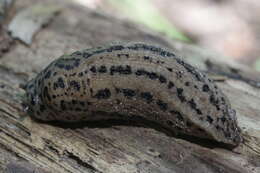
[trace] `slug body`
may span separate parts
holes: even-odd
[[[131,117],[140,116],[151,121],[158,123],[169,129],[193,136],[212,139],[224,143],[236,146],[241,142],[240,130],[237,125],[235,111],[231,109],[228,99],[208,77],[190,65],[177,58],[175,54],[163,48],[143,43],[119,43],[75,52],[70,55],[64,55],[54,61],[35,78],[28,83],[26,87],[27,95],[27,105],[32,116],[43,121],[60,121],[73,122],[83,120],[102,120],[114,118],[113,115],[118,115],[117,118],[123,118],[131,119]]]

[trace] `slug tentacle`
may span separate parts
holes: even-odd
[[[28,97],[27,103],[32,116],[38,119],[46,121],[72,121],[109,119],[113,117],[106,114],[103,116],[95,116],[95,112],[103,112],[111,114],[115,113],[122,115],[122,118],[130,118],[136,116],[140,116],[151,121],[161,124],[169,129],[190,135],[206,138],[233,145],[238,145],[242,140],[238,126],[234,110],[232,110],[229,101],[217,86],[204,74],[180,59],[173,53],[163,48],[143,43],[119,43],[106,46],[74,52],[70,55],[65,55],[54,61],[47,67],[35,78],[29,82],[26,88]]]

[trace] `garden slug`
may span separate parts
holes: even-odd
[[[204,74],[180,59],[172,52],[164,48],[144,43],[115,43],[104,46],[75,52],[70,55],[64,55],[55,60],[26,85],[27,100],[26,102],[30,114],[35,118],[44,121],[63,121],[68,122],[101,120],[105,120],[113,118],[113,114],[119,115],[118,118],[127,119],[131,119],[131,117],[140,117],[160,124],[168,129],[192,136],[209,139],[234,146],[236,146],[242,141],[241,132],[237,124],[235,112],[231,107],[229,101],[219,88]]]

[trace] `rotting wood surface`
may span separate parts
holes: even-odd
[[[2,55],[0,59],[0,172],[16,172],[20,171],[35,172],[70,172],[77,173],[81,172],[126,173],[159,173],[216,173],[220,172],[229,173],[260,173],[260,92],[258,87],[259,74],[250,70],[243,66],[230,61],[223,60],[222,56],[207,52],[194,46],[170,40],[132,23],[99,13],[101,12],[92,11],[76,5],[63,2],[63,8],[60,14],[54,18],[50,24],[36,34],[30,47],[26,46],[17,40],[9,51]],[[112,122],[92,124],[87,123],[79,126],[64,127],[36,122],[24,113],[21,103],[21,97],[25,91],[19,86],[33,77],[54,59],[65,53],[70,53],[76,50],[83,49],[116,40],[135,41],[144,41],[171,48],[179,53],[188,61],[202,70],[207,71],[214,76],[219,75],[224,80],[218,80],[217,84],[230,99],[233,107],[237,112],[238,122],[243,131],[244,143],[232,151],[222,148],[207,147],[184,140],[175,138],[146,125],[121,122]],[[16,10],[29,6],[34,0],[26,0],[15,3]],[[240,76],[235,78],[231,76],[239,73]],[[253,85],[247,81],[253,81]],[[62,2],[57,0],[52,2]]]

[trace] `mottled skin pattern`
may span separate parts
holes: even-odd
[[[198,137],[213,139],[217,141],[236,146],[241,142],[240,130],[237,125],[235,111],[231,109],[229,101],[216,85],[207,76],[188,64],[177,58],[175,54],[163,48],[143,43],[119,43],[96,48],[75,52],[70,55],[65,55],[54,61],[35,78],[28,83],[27,88],[27,105],[32,116],[43,121],[61,121],[72,122],[84,120],[102,120],[114,118],[112,114],[121,115],[116,118],[130,118],[135,116],[139,116],[158,123],[171,130]]]

